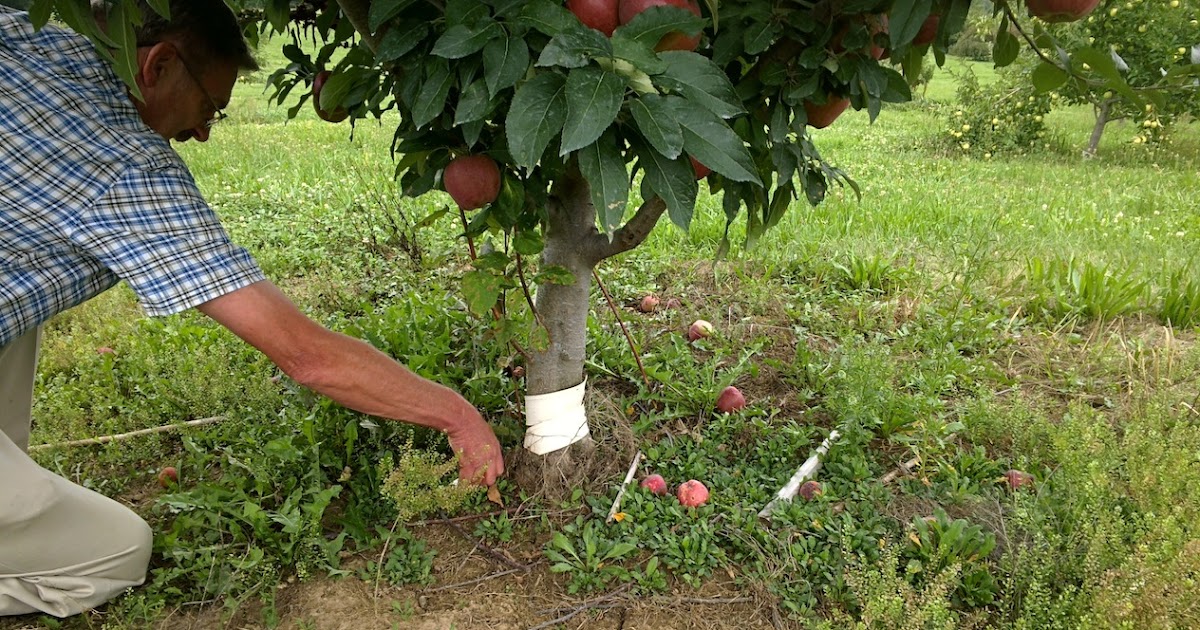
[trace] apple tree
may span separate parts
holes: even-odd
[[[1106,126],[1113,121],[1132,120],[1142,131],[1134,137],[1135,143],[1158,140],[1169,125],[1183,117],[1200,115],[1200,92],[1190,76],[1192,65],[1200,61],[1200,7],[1192,0],[1132,0],[1127,2],[1114,2],[1075,23],[1048,27],[1047,31],[1068,47],[1090,47],[1109,55],[1070,79],[1055,70],[1044,69],[1040,78],[1043,89],[1055,89],[1070,102],[1091,104],[1097,117],[1084,155],[1095,155]],[[1106,76],[1121,76],[1125,85],[1110,86],[1102,79]],[[1157,91],[1167,94],[1166,98],[1148,98],[1146,94]]]
[[[322,118],[358,120],[398,112],[392,150],[398,184],[406,195],[418,197],[441,186],[455,199],[468,241],[491,233],[504,247],[479,252],[461,285],[467,302],[475,313],[495,315],[499,340],[520,340],[527,364],[527,450],[549,483],[568,479],[576,451],[587,448],[587,419],[579,402],[582,389],[591,276],[598,263],[638,247],[665,216],[680,230],[690,228],[701,184],[720,197],[727,227],[721,250],[729,248],[728,226],[743,220],[748,247],[790,211],[821,202],[832,185],[856,185],[820,155],[809,128],[828,126],[850,105],[876,118],[885,104],[910,100],[909,83],[929,57],[942,64],[950,41],[965,23],[971,0],[705,0],[547,0],[265,0],[258,28],[289,35],[284,51],[290,64],[272,75],[273,99],[281,104],[295,91],[302,96],[288,111],[293,117],[311,97]],[[113,1],[107,34],[86,18],[85,0],[34,0],[32,14],[43,23],[54,8],[64,21],[109,50],[121,76],[131,81],[132,40],[128,24],[138,19],[134,0]],[[1043,29],[1030,30],[1009,4],[999,2],[995,10],[1003,15],[996,42],[997,64],[1011,62],[1021,45],[1017,35],[1045,47]],[[1060,47],[1058,72],[1071,77],[1080,59],[1097,67],[1092,49],[1068,52]],[[524,329],[508,305],[529,301],[529,324]],[[166,0],[149,0],[154,10],[165,11]]]

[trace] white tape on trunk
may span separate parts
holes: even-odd
[[[540,456],[566,447],[589,436],[589,428],[585,408],[583,403],[586,387],[586,379],[576,386],[548,394],[526,396],[526,430],[524,445],[526,449]]]

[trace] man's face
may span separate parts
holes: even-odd
[[[210,63],[203,69],[175,44],[170,41],[139,48],[140,72],[138,76],[138,83],[145,101],[135,103],[144,121],[162,137],[182,142],[193,138],[202,142],[208,139],[212,124],[224,115],[222,111],[228,104],[238,69],[230,63]]]

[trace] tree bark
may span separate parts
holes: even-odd
[[[1112,101],[1108,99],[1103,99],[1096,108],[1096,121],[1092,131],[1088,145],[1084,152],[1084,158],[1090,158],[1095,157],[1098,151],[1098,146],[1101,140],[1105,128],[1109,121],[1109,115]]]

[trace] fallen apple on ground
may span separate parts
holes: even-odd
[[[798,491],[799,496],[806,500],[812,500],[824,493],[820,482],[813,480],[808,480],[803,482]]]
[[[713,331],[713,325],[707,321],[703,320],[696,320],[689,328],[687,334],[688,340],[693,342],[706,337],[710,336]]]
[[[1027,486],[1032,488],[1034,484],[1034,479],[1031,474],[1015,469],[1010,469],[1004,473],[1004,480],[1010,490],[1015,491]]]
[[[667,485],[665,480],[660,474],[652,474],[643,479],[640,486],[649,490],[656,495],[666,495],[668,491]]]
[[[743,409],[746,405],[745,397],[739,389],[733,386],[728,386],[721,391],[716,402],[716,409],[721,412],[726,414]]]
[[[165,488],[170,488],[178,483],[178,474],[176,468],[171,466],[166,466],[158,474],[158,481],[161,486]]]
[[[653,295],[646,295],[641,300],[638,307],[638,310],[644,313],[651,313],[657,310],[660,303],[660,299]]]
[[[709,497],[709,492],[706,486],[701,482],[693,479],[685,482],[678,487],[677,492],[677,497],[680,503],[687,507],[699,507],[706,503]]]

